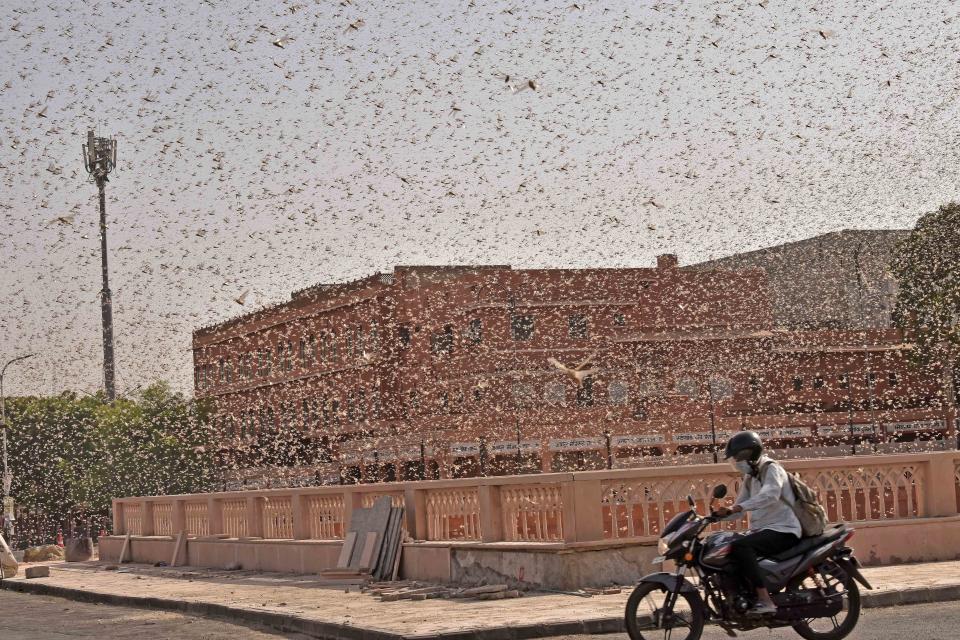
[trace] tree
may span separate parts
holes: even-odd
[[[936,364],[942,367],[947,406],[951,413],[949,429],[953,435],[956,431],[956,398],[960,384],[954,364],[960,347],[960,237],[960,203],[949,203],[921,217],[908,237],[901,243],[891,266],[899,286],[897,304],[894,315],[894,321],[914,343],[913,357],[919,364],[928,366]]]
[[[10,446],[14,480],[13,492],[26,515],[20,527],[28,537],[28,543],[49,542],[56,531],[68,522],[90,520],[95,529],[108,524],[112,497],[204,492],[215,487],[220,473],[214,454],[215,435],[211,425],[209,408],[202,402],[189,401],[163,383],[157,383],[145,389],[134,399],[119,399],[110,405],[101,395],[81,398],[69,393],[50,398],[16,398],[10,404]]]

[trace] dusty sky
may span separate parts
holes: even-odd
[[[9,370],[6,385],[11,393],[54,393],[69,388],[93,392],[102,385],[96,188],[86,181],[79,150],[89,126],[118,137],[120,165],[107,188],[119,393],[162,377],[184,391],[191,389],[190,330],[287,297],[290,291],[319,282],[350,280],[397,264],[508,263],[518,267],[651,266],[656,253],[675,252],[684,264],[845,228],[909,228],[920,214],[960,195],[958,4],[954,3],[837,1],[697,2],[312,1],[267,3],[158,1],[16,3],[4,0],[0,25],[0,214],[4,268],[0,274],[0,358],[35,351],[38,357]],[[233,300],[249,289],[244,307]]]

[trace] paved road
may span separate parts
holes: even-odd
[[[83,603],[52,597],[0,591],[0,637],[21,640],[62,640],[66,638],[96,638],[100,640],[136,640],[172,638],[187,640],[276,640],[280,638],[303,638],[240,626],[221,621],[142,609]],[[956,640],[960,626],[960,601],[936,604],[865,610],[857,629],[848,640]],[[790,630],[758,630],[740,635],[744,639],[771,640],[795,640],[800,637]],[[549,640],[627,640],[625,633],[594,636],[570,636],[556,637]],[[707,628],[702,640],[724,640],[728,637],[716,628]]]
[[[854,632],[846,640],[956,640],[960,635],[960,602],[947,602],[943,603],[863,610],[860,622]],[[770,631],[765,629],[742,633],[738,637],[747,640],[797,640],[801,637],[790,629]],[[549,640],[628,640],[627,634],[610,634],[589,636],[568,636],[556,637]],[[725,640],[729,637],[722,631],[714,627],[707,627],[701,640]]]
[[[179,614],[116,606],[82,603],[54,597],[17,593],[4,590],[0,592],[0,638],[15,640],[62,640],[66,638],[96,638],[100,640],[153,640],[157,639],[198,640],[274,640],[299,636],[282,635],[216,620],[192,617]]]

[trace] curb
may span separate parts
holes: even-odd
[[[61,587],[32,581],[8,580],[0,583],[3,589],[24,593],[53,596],[83,602],[143,608],[219,619],[248,626],[259,626],[282,632],[297,633],[321,639],[340,640],[423,640],[431,639],[450,640],[521,640],[567,635],[589,635],[624,632],[624,618],[602,618],[506,627],[463,629],[455,632],[405,635],[353,626],[307,619],[287,614],[230,607],[225,605],[172,599],[111,594]],[[960,600],[960,584],[952,585],[861,593],[862,608],[876,608]]]

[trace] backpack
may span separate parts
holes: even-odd
[[[793,511],[800,523],[802,531],[802,537],[809,537],[821,535],[827,523],[827,517],[824,508],[819,504],[815,492],[801,479],[799,475],[787,472],[788,481],[795,497],[795,503],[791,506]],[[758,474],[758,478],[762,486],[762,477],[767,468],[776,461],[770,460],[763,465]]]

